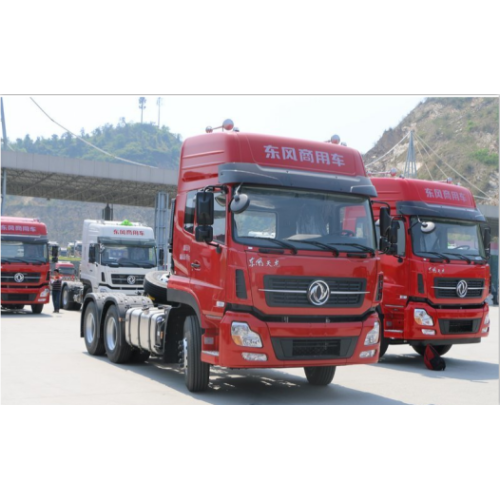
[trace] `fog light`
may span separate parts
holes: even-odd
[[[489,325],[490,321],[489,311],[486,315],[484,322],[484,325]]]
[[[369,358],[374,356],[376,351],[374,350],[370,350],[368,351],[364,351],[360,353],[360,358]]]
[[[49,295],[50,294],[50,290],[47,288],[45,289],[41,292],[40,297],[45,297]]]
[[[482,333],[487,333],[489,329],[489,327],[485,327],[482,329]]]
[[[263,354],[253,353],[242,353],[242,356],[245,360],[250,361],[267,361],[267,355]]]
[[[426,311],[423,309],[415,309],[414,312],[414,319],[417,324],[424,326],[432,326],[434,325],[432,317],[428,315]]]
[[[237,322],[233,322],[231,326],[231,333],[233,340],[236,344],[240,346],[253,347],[262,347],[262,342],[260,336],[255,332],[251,330],[248,324],[244,323]]]
[[[422,329],[422,333],[426,335],[434,335],[436,334],[435,330],[427,329]]]
[[[379,339],[379,333],[380,329],[378,320],[374,324],[373,328],[367,333],[365,340],[364,345],[372,345],[378,343]]]

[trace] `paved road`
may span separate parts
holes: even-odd
[[[326,404],[443,404],[499,404],[499,357],[498,306],[491,309],[492,326],[490,336],[480,344],[454,347],[445,357],[447,367],[445,372],[433,372],[426,369],[420,356],[407,346],[391,346],[379,364],[338,368],[333,383],[327,387],[312,387],[306,382],[302,369],[276,370],[240,370],[212,369],[211,388],[206,393],[192,394],[187,391],[180,371],[151,362],[133,365],[114,365],[104,357],[94,357],[87,354],[83,340],[79,336],[80,312],[66,311],[53,315],[51,306],[47,306],[42,315],[32,315],[28,309],[23,313],[1,313],[1,404],[152,404],[303,404],[307,405]]]

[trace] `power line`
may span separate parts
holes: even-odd
[[[434,155],[439,159],[454,172],[458,175],[469,184],[472,186],[487,197],[488,197],[487,193],[486,193],[476,186],[471,182],[468,180],[461,174],[455,169],[451,166],[445,161],[441,158],[439,156],[430,146],[425,143],[421,137],[417,136],[421,140],[423,145],[427,146],[434,154]]]
[[[431,180],[434,180],[430,171],[430,170],[424,160],[424,157],[421,151],[417,141],[415,144],[417,148],[418,152],[420,155],[422,159],[422,162],[427,170],[429,174]]]
[[[409,136],[409,131],[397,144],[392,147],[389,151],[379,158],[378,158],[370,163],[365,165],[365,168],[379,161],[386,156],[400,144],[404,140]]]
[[[434,162],[436,167],[437,167],[444,177],[445,179],[449,177],[447,173],[442,170],[438,163],[439,162]],[[422,142],[422,147],[424,151],[428,156],[431,161],[433,161],[433,160],[430,153],[424,145]]]
[[[81,137],[72,132],[68,129],[56,121],[46,113],[36,101],[31,97],[30,98],[34,103],[50,120],[70,134],[87,145],[97,150],[102,153],[111,157],[117,160],[136,165],[141,166],[152,168],[159,168],[149,165],[143,164],[122,158],[115,155],[111,154],[96,146],[87,141]]]

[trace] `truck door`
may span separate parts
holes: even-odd
[[[197,242],[193,237],[190,254],[190,287],[198,299],[203,315],[208,319],[222,319],[225,303],[226,262],[227,258],[227,203],[227,196],[220,192],[215,192],[214,209],[213,240],[211,245],[204,242]]]
[[[399,226],[397,234],[397,251],[395,255],[382,255],[382,267],[384,275],[384,281],[382,307],[384,314],[384,331],[386,336],[394,338],[402,337],[404,329],[404,308],[407,302],[407,297],[411,294],[409,288],[409,272],[408,267],[409,263],[406,257],[406,248],[409,243],[407,232],[407,221],[402,218],[394,218],[399,222]]]

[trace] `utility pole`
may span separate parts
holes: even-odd
[[[160,97],[158,97],[156,103],[158,107],[158,128],[160,128],[160,111],[161,107],[163,104],[163,99]]]
[[[146,107],[146,98],[144,97],[140,97],[139,100],[139,107],[141,111],[141,125],[143,122],[143,111]]]
[[[2,127],[2,132],[3,136],[2,139],[3,148],[7,149],[8,140],[6,130],[5,117],[3,103],[3,98],[0,98],[0,108]],[[7,180],[7,170],[4,168],[2,171],[2,185],[1,212],[2,216],[4,212],[4,205],[6,196]]]

